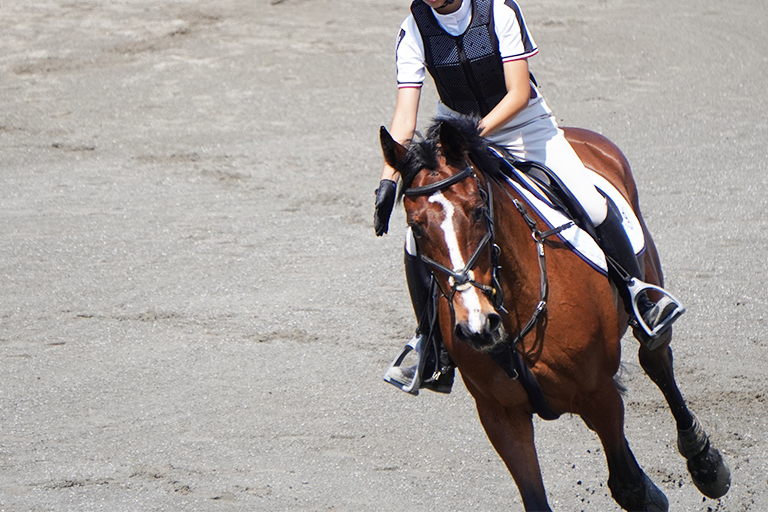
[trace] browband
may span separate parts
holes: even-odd
[[[403,193],[407,196],[428,196],[445,189],[458,182],[462,181],[473,173],[475,171],[470,165],[462,171],[432,184],[420,187],[406,189]]]

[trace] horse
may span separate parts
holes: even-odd
[[[535,211],[526,210],[519,194],[503,182],[497,159],[489,158],[488,144],[479,134],[476,120],[437,119],[424,138],[415,138],[407,148],[394,140],[383,126],[379,134],[385,160],[401,173],[402,183],[399,195],[423,261],[431,270],[439,292],[437,311],[442,341],[475,402],[481,424],[518,487],[526,511],[550,511],[534,443],[533,415],[536,410],[520,379],[513,379],[491,356],[495,348],[511,343],[537,382],[549,409],[557,416],[566,413],[576,414],[600,437],[609,469],[608,485],[614,500],[626,511],[668,511],[667,498],[638,465],[625,437],[622,389],[616,377],[620,364],[620,340],[628,328],[629,316],[615,287],[550,231]],[[674,378],[670,328],[660,347],[650,351],[641,342],[638,353],[641,367],[662,392],[677,423],[679,452],[685,459],[694,484],[705,496],[715,499],[725,495],[730,485],[730,472],[695,415],[688,409]],[[563,128],[567,138],[584,164],[614,185],[633,208],[644,232],[646,248],[641,257],[646,282],[663,287],[663,276],[658,253],[640,212],[637,189],[627,160],[617,146],[599,134],[585,129]]]

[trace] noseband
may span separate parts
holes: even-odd
[[[463,268],[458,270],[449,268],[430,258],[423,255],[417,243],[417,250],[419,258],[425,263],[449,276],[448,282],[451,287],[450,294],[444,294],[452,305],[456,292],[463,292],[474,286],[487,295],[491,300],[495,308],[503,310],[503,297],[497,275],[500,249],[494,242],[493,207],[490,183],[486,179],[486,190],[481,189],[473,166],[469,165],[461,171],[437,182],[425,186],[406,189],[403,194],[410,197],[421,196],[430,196],[438,192],[445,190],[471,176],[475,177],[478,182],[478,189],[485,205],[485,213],[487,229],[486,233]],[[484,248],[490,242],[491,246],[492,285],[490,286],[475,281],[472,269]]]

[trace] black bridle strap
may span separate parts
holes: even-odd
[[[470,165],[462,171],[437,182],[425,186],[406,189],[403,193],[406,196],[428,196],[441,191],[465,179],[474,173],[474,170]]]
[[[520,355],[519,351],[511,349],[508,344],[504,344],[495,346],[489,353],[490,358],[508,375],[511,380],[519,380],[528,395],[530,403],[535,413],[545,420],[552,420],[557,419],[560,415],[552,410],[547,401],[543,391],[535,377],[528,366]]]
[[[512,200],[517,210],[521,215],[532,232],[532,236],[536,244],[536,248],[540,272],[540,300],[527,324],[520,332],[511,343],[514,348],[531,331],[538,321],[540,316],[547,309],[547,303],[549,287],[546,266],[546,260],[544,250],[544,242],[549,237],[558,234],[574,225],[572,220],[560,226],[544,232],[538,230],[536,222],[530,215],[524,205],[519,201],[511,196],[507,190],[507,193]]]
[[[423,255],[417,245],[418,257],[428,265],[446,274],[453,280],[450,294],[443,293],[449,300],[451,304],[454,296],[460,287],[468,284],[477,288],[492,297],[496,306],[502,308],[503,297],[496,277],[497,259],[498,251],[493,243],[494,238],[492,204],[490,184],[487,184],[487,190],[483,196],[486,207],[490,213],[486,215],[488,229],[485,235],[463,268],[458,270],[451,269]],[[474,167],[470,164],[461,171],[442,180],[425,186],[406,189],[403,193],[407,196],[430,196],[464,180],[475,173]],[[493,280],[492,287],[477,282],[473,278],[472,269],[483,249],[490,241],[493,245],[492,252]]]
[[[452,300],[453,296],[459,287],[466,284],[470,284],[486,293],[492,294],[497,293],[494,288],[474,281],[470,276],[470,271],[475,264],[480,254],[484,248],[492,238],[492,232],[488,231],[479,244],[463,269],[457,270],[453,270],[425,256],[421,255],[421,259],[427,264],[446,274],[454,279],[450,296],[446,296]]]
[[[534,328],[543,312],[546,311],[549,287],[548,282],[544,249],[544,241],[549,237],[559,233],[573,225],[572,221],[553,229],[543,232],[539,231],[536,223],[522,203],[513,197],[506,188],[502,187],[530,229],[535,242],[540,271],[540,300],[528,322],[512,341],[497,345],[489,353],[492,360],[507,374],[510,379],[518,379],[521,383],[529,396],[529,400],[536,414],[545,420],[556,420],[560,415],[552,411],[541,388],[532,372],[516,348],[517,344]]]

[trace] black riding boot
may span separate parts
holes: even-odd
[[[404,251],[404,262],[406,279],[412,304],[418,323],[417,334],[431,336],[435,344],[427,344],[427,357],[425,368],[429,370],[435,369],[433,373],[425,375],[420,387],[443,393],[450,393],[454,378],[454,364],[443,345],[437,317],[436,304],[429,304],[434,298],[430,295],[431,281],[431,274],[420,259]]]
[[[450,393],[454,378],[454,365],[442,344],[437,317],[435,299],[431,293],[431,274],[420,259],[410,255],[406,250],[404,259],[406,278],[413,307],[418,323],[416,334],[395,359],[385,374],[384,380],[411,394],[418,394],[418,389],[423,388],[442,393]],[[412,351],[419,355],[415,366],[407,366],[405,362],[407,356]]]
[[[635,313],[632,307],[632,298],[627,285],[634,279],[642,280],[644,276],[630,241],[622,225],[622,218],[615,204],[606,197],[608,209],[607,218],[595,230],[597,237],[597,242],[606,255],[608,261],[609,277],[616,286],[625,306],[626,311],[634,318]],[[672,323],[681,313],[679,304],[665,294],[657,304],[650,300],[645,292],[640,292],[636,300],[639,312],[647,326],[652,330],[664,323],[668,324],[652,338],[646,334],[643,341],[648,348],[653,349],[657,346],[654,341],[659,339]],[[610,260],[617,264],[621,271],[616,269]],[[621,270],[627,274],[622,275]]]

